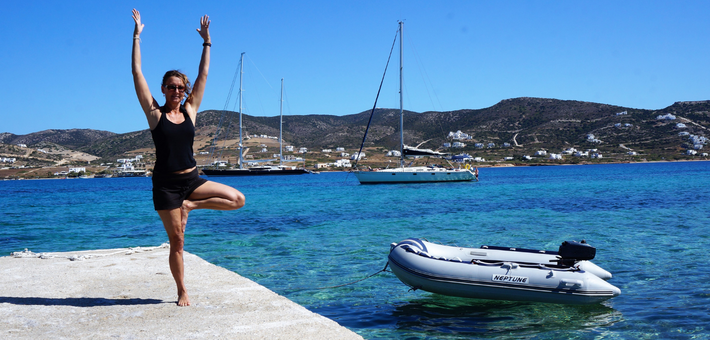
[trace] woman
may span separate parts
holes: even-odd
[[[151,94],[141,69],[140,38],[144,26],[141,22],[140,13],[134,9],[133,16],[135,23],[132,56],[132,68],[135,88],[138,99],[147,119],[156,148],[156,161],[152,177],[154,206],[162,221],[170,241],[170,268],[177,286],[178,306],[189,306],[190,302],[184,281],[183,249],[185,229],[190,211],[197,209],[233,210],[241,208],[245,202],[245,196],[235,189],[225,185],[209,181],[199,177],[193,150],[193,145],[197,113],[203,97],[209,66],[211,42],[209,32],[209,16],[203,16],[200,21],[200,27],[197,31],[204,41],[202,54],[197,77],[192,88],[190,82],[185,75],[178,71],[168,71],[163,78],[161,89],[166,101],[164,106],[160,106]]]

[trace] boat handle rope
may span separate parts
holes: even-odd
[[[559,268],[549,267],[543,264],[529,264],[525,263],[515,262],[518,266],[526,268],[539,268],[548,270],[563,271],[578,271],[581,270],[577,267],[571,267]],[[487,266],[499,266],[504,264],[506,262],[486,262],[474,259],[470,262],[473,264]]]
[[[389,262],[385,263],[385,267],[381,270],[375,273],[369,275],[364,278],[351,282],[339,285],[333,286],[322,287],[310,288],[301,288],[291,289],[294,291],[312,290],[316,290],[329,289],[342,287],[354,284],[363,281],[383,272],[386,272],[389,264]]]

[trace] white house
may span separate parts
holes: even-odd
[[[676,116],[671,114],[667,114],[663,115],[659,115],[657,116],[657,120],[675,120],[676,118]]]
[[[284,146],[285,151],[288,152],[292,152],[294,151],[294,147],[289,145],[290,146]]]
[[[452,145],[452,147],[457,148],[462,148],[466,146],[466,144],[461,142],[454,142]]]
[[[562,160],[563,158],[561,154],[557,154],[551,153],[550,154],[548,159],[553,160]]]
[[[322,153],[330,153],[333,151],[330,149],[322,149]]]
[[[463,140],[470,139],[470,137],[469,135],[458,130],[457,132],[450,132],[448,136],[448,137],[453,139],[456,140]]]
[[[536,151],[534,155],[537,156],[545,156],[547,155],[547,151],[545,150],[540,150]]]
[[[363,152],[357,153],[359,152],[355,152],[350,158],[350,160],[359,160],[366,157],[365,153]]]
[[[675,127],[675,128],[679,129],[686,128],[688,127],[683,123],[677,123]]]
[[[401,152],[397,150],[391,150],[387,152],[386,156],[389,157],[399,157],[401,156]]]
[[[565,155],[573,155],[573,154],[578,151],[575,148],[571,147],[562,151],[562,154]]]
[[[308,152],[308,149],[304,147],[300,147],[298,152],[301,153],[305,154],[306,153]]]
[[[349,168],[352,167],[350,160],[346,159],[340,159],[335,161],[334,166],[337,167]]]
[[[75,173],[86,172],[86,171],[85,167],[78,167],[76,168],[69,168],[68,173],[72,173],[73,172]]]
[[[336,152],[343,152],[346,150],[342,147],[337,147],[336,150]]]

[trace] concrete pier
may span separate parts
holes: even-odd
[[[24,252],[0,258],[0,338],[5,339],[286,339],[363,339],[359,335],[329,319],[312,312],[254,282],[226,269],[211,264],[192,254],[184,253],[187,286],[192,306],[176,307],[176,288],[168,266],[168,247],[162,246],[151,248],[137,248],[37,254]]]

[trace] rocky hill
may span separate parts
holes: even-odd
[[[466,147],[456,151],[489,158],[504,156],[519,157],[542,149],[558,153],[564,148],[599,149],[608,154],[621,154],[634,149],[647,160],[683,158],[686,150],[694,147],[686,135],[679,135],[684,131],[691,135],[710,137],[710,101],[678,102],[661,110],[643,110],[597,103],[537,98],[514,98],[501,101],[492,107],[476,110],[461,110],[445,112],[426,112],[420,113],[405,111],[405,142],[412,146],[428,140],[424,147],[438,149],[446,142],[453,142],[448,137],[449,132],[461,131],[471,136]],[[31,147],[43,142],[51,143],[106,159],[120,158],[128,152],[153,148],[150,132],[145,130],[122,134],[84,129],[48,130],[26,135],[0,134],[0,143],[12,145],[25,144]],[[344,116],[318,115],[284,116],[283,139],[295,147],[306,147],[313,151],[343,147],[352,152],[360,146],[370,111]],[[234,112],[210,110],[198,113],[197,136],[207,146],[219,130],[220,139],[236,139],[238,132],[238,115]],[[394,149],[399,145],[399,113],[397,109],[376,109],[366,145],[371,148]],[[279,117],[258,117],[243,115],[244,134],[279,136]],[[659,115],[672,114],[676,119],[658,119]],[[483,143],[486,147],[475,147],[475,143]],[[511,145],[507,148],[501,148],[506,143]]]
[[[10,133],[0,133],[0,143],[5,144],[13,144],[11,145],[24,144],[30,146],[35,145],[41,142],[48,142],[76,149],[113,136],[117,134],[112,132],[88,129],[75,129],[63,130],[51,129],[24,135],[17,135]]]

